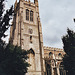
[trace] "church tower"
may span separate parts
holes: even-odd
[[[16,1],[14,7],[14,12],[15,12],[13,20],[13,25],[11,26],[10,33],[10,42],[14,45],[22,46],[21,47],[22,49],[27,50],[31,50],[31,53],[29,55],[29,59],[27,60],[31,65],[28,69],[28,73],[25,75],[45,75],[45,71],[44,56],[43,41],[42,32],[42,28],[39,15],[39,11],[38,0],[34,0],[34,3],[29,0],[19,0],[19,2],[17,2],[17,0]]]

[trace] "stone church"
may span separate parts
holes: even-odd
[[[17,0],[16,1],[14,5],[14,13],[15,13],[13,18],[13,22],[10,30],[10,42],[14,45],[22,46],[20,47],[25,50],[29,50],[32,52],[28,55],[29,57],[29,59],[27,60],[31,65],[28,69],[28,73],[25,75],[66,75],[66,72],[63,68],[62,62],[62,58],[65,53],[64,53],[63,49],[54,48],[50,47],[43,46],[43,41],[42,30],[42,26],[40,21],[39,10],[38,0],[34,0],[34,2],[32,2],[29,0],[19,0],[19,2],[17,2]]]

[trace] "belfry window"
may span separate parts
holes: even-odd
[[[30,43],[32,43],[32,36],[30,36]]]
[[[29,11],[30,10],[26,9],[26,20],[29,20]]]
[[[33,11],[30,11],[30,21],[33,21]]]

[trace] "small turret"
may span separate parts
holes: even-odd
[[[38,6],[38,0],[34,0],[35,5]]]
[[[27,1],[30,2],[30,0]]]
[[[30,0],[27,1],[30,3]]]

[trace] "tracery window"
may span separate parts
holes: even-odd
[[[30,10],[26,9],[26,20],[29,20],[29,11]]]
[[[30,68],[31,70],[35,70],[35,53],[33,49],[31,47],[29,57],[29,61],[31,65]]]
[[[33,21],[33,11],[30,11],[30,21]]]

